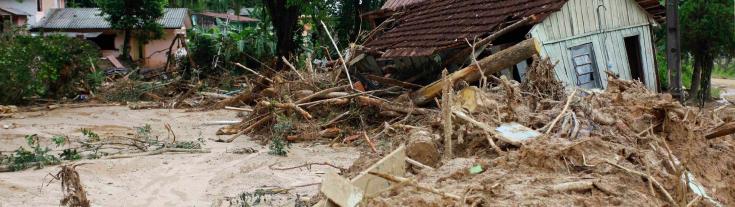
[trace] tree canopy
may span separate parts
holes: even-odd
[[[96,2],[103,14],[106,14],[106,20],[110,22],[112,28],[125,31],[123,50],[121,54],[125,59],[130,59],[130,37],[134,30],[138,39],[143,44],[152,39],[156,39],[161,37],[163,32],[161,25],[156,21],[164,15],[164,8],[167,4],[167,0],[97,0]]]
[[[714,60],[724,56],[731,57],[735,51],[735,22],[733,22],[734,12],[733,0],[684,0],[679,8],[680,12],[681,31],[682,39],[681,41],[683,52],[690,54],[694,60],[694,71],[692,75],[692,81],[690,93],[691,98],[706,100],[710,98],[710,83]]]

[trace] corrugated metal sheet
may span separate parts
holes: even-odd
[[[11,14],[16,15],[29,16],[32,14],[30,14],[19,9],[18,9],[11,7],[0,7],[0,11],[4,11]]]
[[[63,8],[61,9],[52,9],[47,16],[34,28],[43,29],[111,29],[110,23],[101,15],[99,8]],[[186,18],[189,18],[188,13],[188,9],[184,8],[166,8],[164,11],[164,16],[157,21],[160,24],[167,29],[177,29],[183,27]]]
[[[200,15],[218,18],[232,21],[233,22],[257,22],[260,20],[252,18],[248,17],[224,13],[206,12],[201,12]]]

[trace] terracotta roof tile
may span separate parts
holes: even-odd
[[[399,9],[403,14],[399,15],[396,20],[397,26],[383,34],[367,42],[365,46],[372,49],[385,52],[381,57],[406,57],[431,55],[440,50],[465,45],[464,39],[482,38],[491,34],[504,25],[508,25],[525,17],[536,15],[538,21],[542,21],[547,15],[560,10],[567,0],[389,0],[384,4],[383,9]],[[643,8],[656,19],[660,21],[665,14],[665,8],[659,4],[657,0],[634,0]]]
[[[382,57],[393,57],[422,56],[434,54],[438,50],[454,47],[465,44],[464,39],[470,39],[487,36],[496,30],[499,26],[509,24],[528,16],[535,15],[542,17],[559,10],[567,0],[429,0],[424,2],[412,5],[404,10],[404,14],[397,18],[398,26],[367,43],[367,47],[387,52]]]
[[[426,0],[388,0],[382,7],[381,9],[397,9],[401,7],[409,6],[409,5],[425,1]]]

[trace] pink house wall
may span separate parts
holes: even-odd
[[[168,48],[176,37],[177,34],[185,34],[184,29],[165,29],[163,37],[160,39],[151,41],[144,46],[143,53],[144,53],[143,57],[142,66],[148,68],[161,68],[165,67],[168,55]],[[116,57],[119,56],[122,51],[124,40],[124,32],[108,31],[103,34],[115,34],[115,47],[119,50],[101,50],[103,56],[107,56],[112,55]],[[131,54],[134,61],[137,61],[141,59],[138,48],[138,41],[134,35],[130,40],[131,48]],[[178,44],[175,44],[172,50],[173,53],[179,49]]]

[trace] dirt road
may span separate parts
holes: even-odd
[[[207,121],[238,120],[232,111],[188,112],[181,110],[130,110],[125,107],[98,107],[94,108],[61,109],[45,112],[33,112],[16,114],[16,118],[0,120],[0,126],[9,125],[9,129],[0,129],[0,151],[6,153],[25,145],[24,135],[39,134],[46,141],[41,145],[51,145],[48,139],[54,135],[66,135],[79,138],[81,128],[90,128],[102,137],[114,134],[123,135],[134,132],[135,127],[151,124],[153,130],[152,134],[166,140],[167,134],[163,124],[170,123],[179,140],[194,140],[200,136],[207,140],[204,148],[212,149],[212,154],[170,154],[112,160],[104,159],[80,161],[87,164],[77,168],[93,206],[210,206],[227,196],[233,197],[245,192],[253,192],[257,189],[272,187],[286,188],[320,182],[323,173],[332,169],[320,166],[309,169],[298,169],[283,171],[272,171],[268,166],[276,163],[280,166],[295,166],[310,162],[328,162],[347,168],[360,154],[353,148],[332,148],[320,145],[305,147],[298,144],[292,145],[288,157],[269,156],[267,147],[258,144],[244,136],[231,143],[219,143],[208,140],[220,138],[214,134],[220,126],[204,126],[200,123]],[[13,206],[58,206],[62,195],[59,182],[54,181],[47,185],[50,179],[47,175],[58,171],[59,167],[47,167],[39,170],[31,169],[19,172],[0,173],[0,207]],[[314,196],[318,191],[318,184],[305,187],[298,187],[285,194],[266,196],[260,206],[292,206],[297,196]],[[255,154],[232,154],[232,150],[247,147],[258,149]]]
[[[721,96],[722,98],[731,96],[735,96],[735,80],[727,79],[712,79],[712,83],[713,87],[717,87],[722,89]]]

